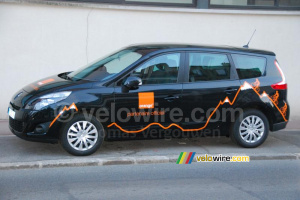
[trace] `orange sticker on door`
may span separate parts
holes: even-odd
[[[46,79],[48,80],[44,80],[37,83],[39,85],[43,85],[54,81],[54,79]]]
[[[142,93],[138,93],[139,101],[139,109],[147,109],[154,108],[154,93],[152,92],[146,92]]]

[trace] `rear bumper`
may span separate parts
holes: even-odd
[[[287,122],[274,123],[270,128],[271,131],[276,131],[286,128],[287,123],[288,125],[288,120]]]

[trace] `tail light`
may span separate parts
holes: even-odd
[[[287,89],[287,85],[285,77],[281,68],[280,67],[278,62],[277,61],[276,59],[274,62],[274,63],[280,73],[281,77],[282,77],[282,81],[278,83],[274,84],[271,85],[272,88],[276,90],[285,90]]]

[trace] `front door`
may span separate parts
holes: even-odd
[[[120,130],[127,133],[140,133],[154,127],[158,126],[165,129],[172,123],[173,112],[176,112],[176,109],[182,109],[182,83],[179,81],[182,74],[183,68],[182,66],[183,62],[184,53],[178,52],[161,54],[151,58],[136,68],[129,76],[139,76],[142,80],[142,84],[137,90],[131,90],[127,93],[122,92],[122,80],[117,82],[115,88],[115,123],[111,126]],[[127,78],[126,76],[123,80]]]

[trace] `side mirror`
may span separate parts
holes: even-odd
[[[129,76],[125,81],[122,86],[122,91],[125,92],[129,92],[129,90],[134,90],[138,89],[141,84],[142,86],[142,82],[141,78],[134,76]]]

